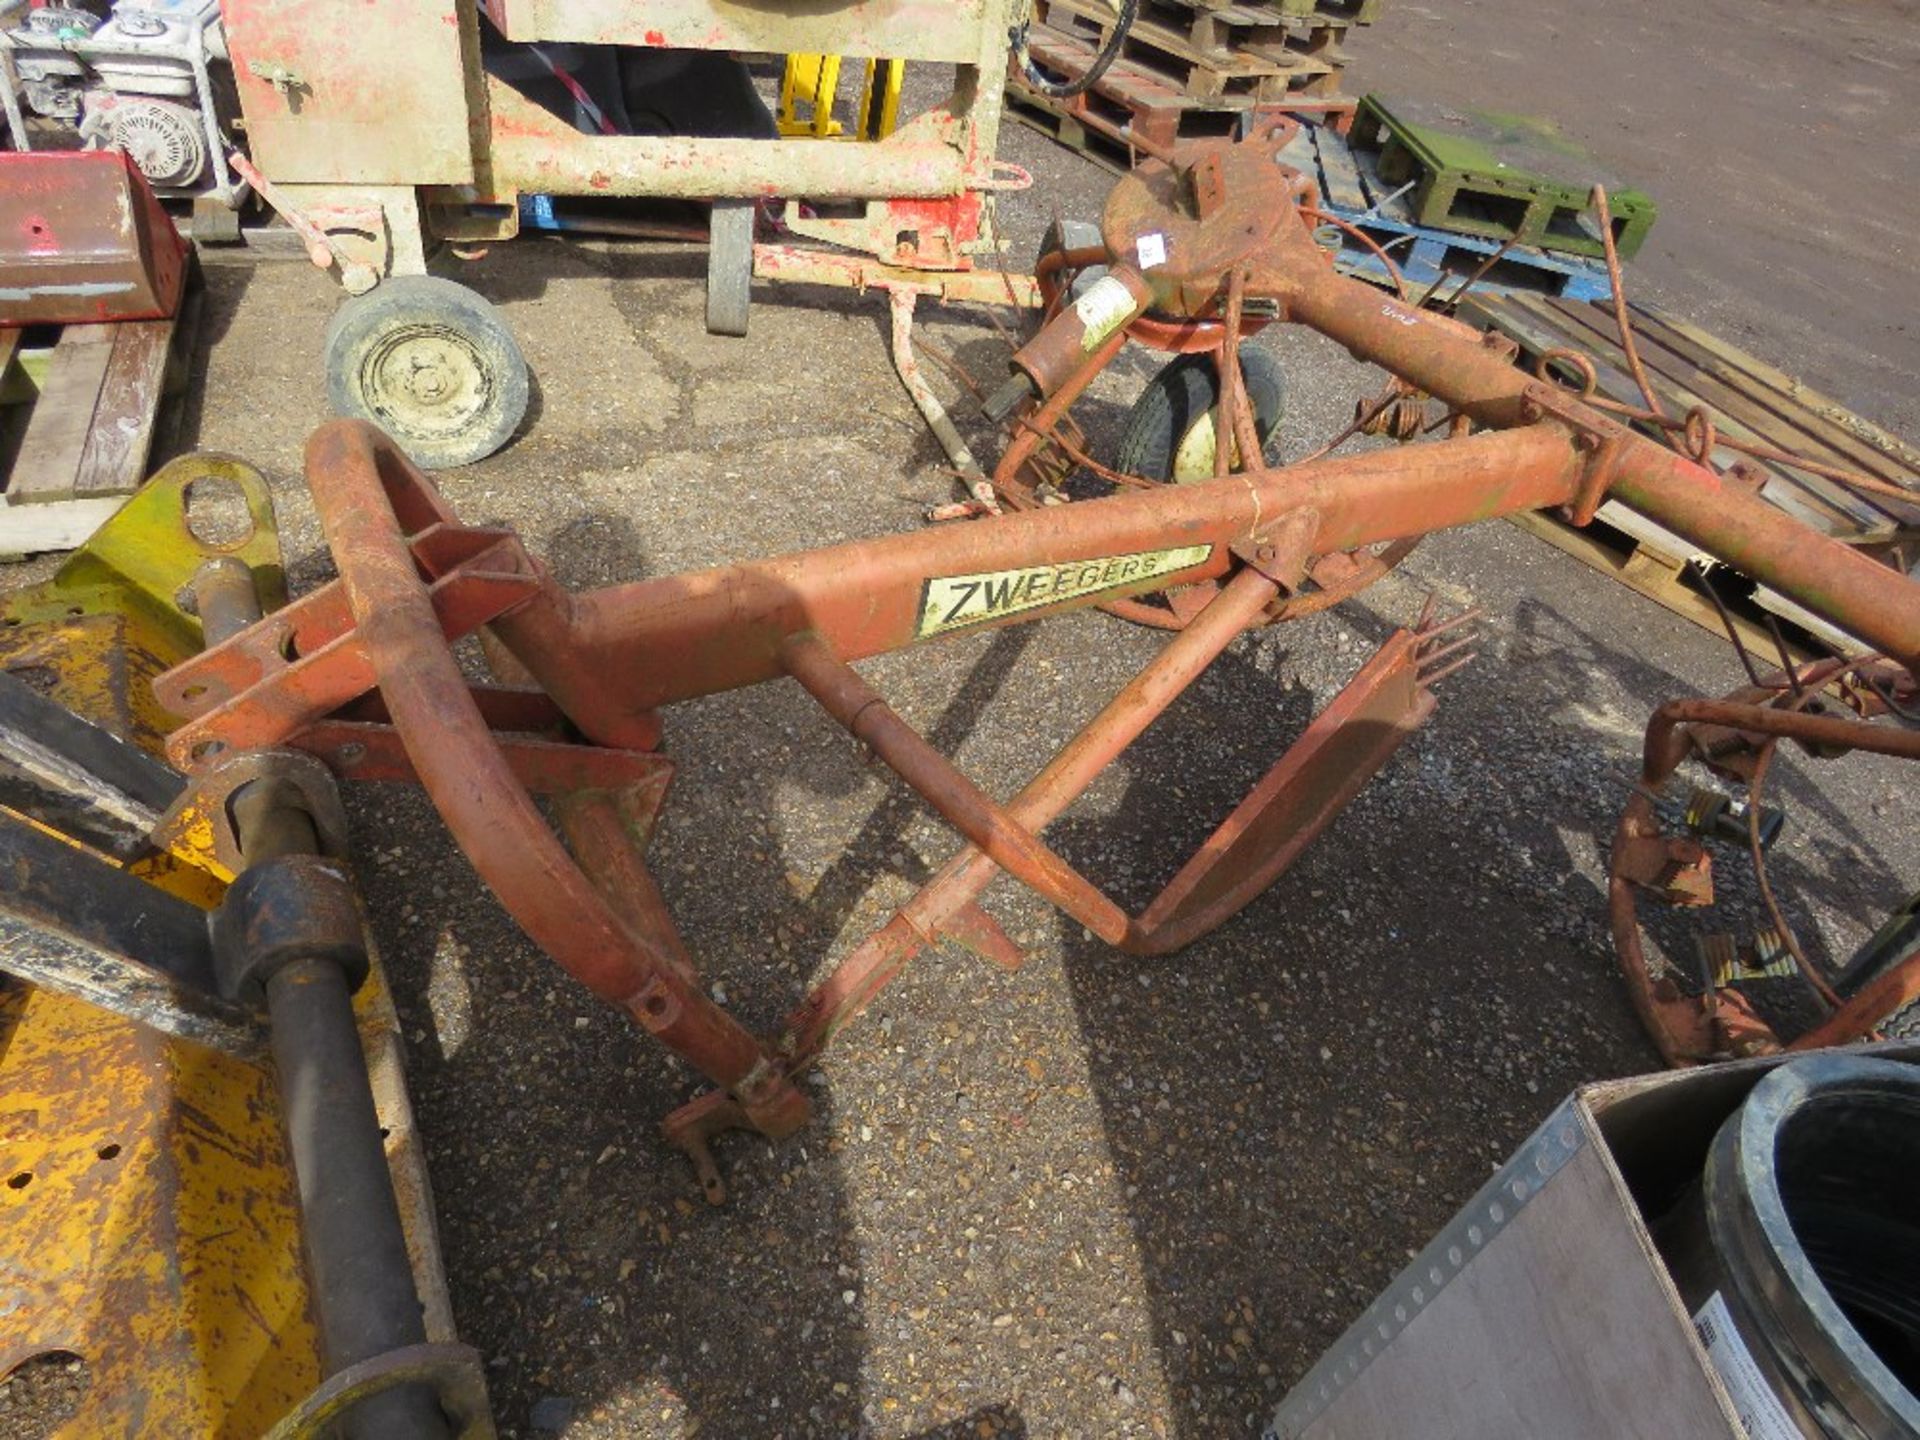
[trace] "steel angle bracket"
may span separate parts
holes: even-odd
[[[0,805],[122,859],[135,859],[149,848],[148,838],[162,812],[173,803],[183,787],[179,775],[150,755],[37,692],[17,675],[0,672]]]

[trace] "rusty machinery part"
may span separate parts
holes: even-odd
[[[156,655],[200,649],[203,630],[191,600],[195,576],[208,561],[226,559],[245,566],[268,609],[284,604],[285,586],[273,507],[266,482],[256,469],[232,457],[209,452],[177,458],[155,473],[97,533],[62,563],[51,581],[0,598],[0,633],[34,637],[70,622],[142,633],[138,642],[108,648],[84,666],[70,667],[51,656],[39,670],[69,691],[84,691],[94,680],[115,690],[114,709],[146,704],[145,680],[165,666]],[[67,702],[82,714],[100,707],[73,703],[76,693]],[[124,683],[129,670],[142,682],[136,687]]]
[[[0,1370],[51,1342],[85,1356],[106,1388],[86,1399],[91,1424],[130,1404],[171,1433],[259,1433],[351,1436],[491,1435],[480,1371],[458,1347],[426,1347],[428,1317],[411,1252],[420,1245],[436,1330],[450,1332],[431,1238],[409,1237],[399,1192],[417,1227],[423,1188],[404,1162],[388,1162],[388,1135],[408,1155],[411,1122],[380,1032],[364,1043],[350,996],[369,978],[368,945],[351,879],[338,857],[345,831],[330,772],[302,753],[218,756],[215,801],[55,699],[92,702],[124,733],[144,732],[136,692],[84,681],[95,660],[80,640],[111,608],[149,623],[108,632],[108,660],[127,661],[130,634],[178,657],[190,626],[213,643],[259,616],[258,582],[278,598],[277,546],[267,561],[247,484],[219,545],[157,522],[192,512],[188,487],[161,480],[144,514],[134,501],[46,586],[11,603],[18,615],[61,615],[5,628],[10,670],[23,655],[47,678],[47,697],[0,676],[0,760],[10,814],[0,814],[0,927],[7,968],[36,988],[0,987],[13,1040],[7,1053],[9,1087],[51,1097],[76,1042],[85,1048],[87,1085],[112,1098],[114,1140],[87,1143],[92,1182],[64,1191],[59,1149],[30,1158],[36,1125],[20,1123],[6,1137],[15,1190],[74,1200],[76,1219],[105,1202],[113,1212],[70,1248],[81,1264],[9,1257],[1,1310],[25,1314],[25,1327],[0,1326]],[[142,1346],[137,1378],[117,1373],[112,1348],[124,1326],[159,1325],[175,1305],[187,1305],[184,1354]],[[215,1296],[232,1264],[246,1276],[243,1330],[271,1342],[272,1366],[219,1326],[235,1322]],[[263,1267],[233,1236],[284,1237],[284,1259],[306,1249],[305,1273]],[[194,1121],[178,1136],[166,1129],[164,1097],[123,1088],[128,1074],[178,1090]],[[109,1280],[131,1243],[155,1293]],[[177,853],[232,885],[189,885],[162,861]],[[126,1206],[152,1216],[167,1238],[140,1245]],[[77,642],[53,648],[33,632],[59,623]],[[70,1286],[82,1286],[83,1325],[64,1318]],[[125,1149],[136,1156],[123,1176],[107,1164]],[[232,482],[237,474],[217,463],[196,473]],[[271,1058],[279,1085],[262,1088],[261,1065]],[[250,1128],[262,1119],[274,1132],[269,1148]],[[176,1066],[174,1036],[196,1042]],[[222,822],[230,834],[225,854],[214,854]],[[304,1405],[300,1394],[334,1374]],[[262,559],[257,578],[240,554]]]
[[[420,1355],[428,1345],[424,1315],[352,999],[371,973],[356,887],[342,857],[341,807],[330,776],[306,756],[288,759],[268,750],[248,774],[245,755],[222,754],[223,792],[217,805],[238,857],[237,872],[210,924],[216,986],[226,1001],[264,1008],[296,1186],[323,1370],[337,1389],[325,1402],[310,1398],[312,1434],[339,1433],[347,1440],[441,1440],[492,1432],[483,1380],[467,1355]],[[262,618],[260,599],[231,565],[214,561],[195,572],[194,596],[209,645],[231,639]],[[432,1361],[432,1374],[416,1374],[395,1356]],[[458,1423],[443,1404],[442,1389],[457,1397]]]
[[[188,277],[187,246],[131,157],[120,151],[49,151],[5,154],[8,223],[0,233],[0,269],[13,278],[0,294],[0,322],[10,327],[47,323],[98,323],[168,318],[179,311]],[[0,85],[9,83],[0,68]],[[8,46],[0,34],[0,53]]]
[[[1428,427],[1427,396],[1417,393],[1395,393],[1383,402],[1371,402],[1365,399],[1356,402],[1354,425],[1359,433],[1371,436],[1386,436],[1402,443],[1406,443],[1418,438]]]
[[[1110,271],[1025,346],[1022,371],[1048,391],[1038,419],[1113,356],[1134,316],[1153,306],[1179,317],[1220,309],[1222,352],[1231,356],[1253,299],[1324,334],[1485,430],[1425,445],[1232,474],[576,594],[563,592],[506,531],[463,526],[399,449],[368,425],[335,421],[309,440],[306,474],[341,578],[160,677],[155,692],[182,716],[168,754],[189,770],[221,746],[306,748],[344,776],[419,778],[482,875],[533,939],[591,990],[621,1007],[720,1087],[669,1119],[668,1134],[694,1156],[711,1197],[722,1190],[706,1146],[715,1132],[743,1123],[775,1137],[804,1124],[808,1107],[793,1078],[920,950],[944,937],[1008,966],[1020,951],[975,902],[990,877],[1005,869],[1122,951],[1163,955],[1225,921],[1266,887],[1432,707],[1430,685],[1471,653],[1425,626],[1396,633],[1141,916],[1128,916],[1043,842],[1040,833],[1238,635],[1278,610],[1357,588],[1389,553],[1432,531],[1533,509],[1589,507],[1611,493],[1909,668],[1920,662],[1920,586],[1512,366],[1509,347],[1334,274],[1293,205],[1312,185],[1276,163],[1272,136],[1258,136],[1123,180],[1106,215]],[[967,845],[762,1042],[707,998],[642,856],[672,771],[657,749],[660,706],[790,675],[959,831]],[[1211,581],[1161,652],[1009,802],[996,802],[909,729],[849,666],[851,662],[939,638]],[[482,628],[520,662],[526,685],[471,685],[449,644]],[[1235,374],[1223,392],[1221,430],[1237,439],[1253,423]],[[546,787],[574,853],[560,845],[528,791]],[[1146,233],[1167,244],[1165,264],[1129,264]]]
[[[214,922],[216,969],[227,998],[264,1000],[293,1171],[299,1189],[303,1235],[324,1368],[330,1377],[426,1342],[424,1319],[350,997],[369,972],[354,886],[339,862],[318,856],[317,829],[294,789],[264,779],[239,791],[233,807],[247,862]],[[455,1434],[432,1385],[411,1376],[355,1394],[337,1426],[351,1440],[435,1440]]]
[[[120,861],[132,860],[150,849],[149,835],[183,789],[179,776],[142,750],[79,717],[13,673],[0,670],[0,807],[70,836]]]
[[[261,1440],[320,1440],[354,1424],[367,1404],[402,1387],[430,1390],[445,1421],[442,1432],[452,1440],[495,1440],[480,1354],[466,1345],[424,1343],[391,1350],[335,1373],[296,1410],[282,1419]],[[405,1431],[383,1431],[399,1440]]]
[[[190,833],[205,833],[214,859],[231,874],[237,875],[247,864],[234,810],[235,796],[249,786],[269,785],[293,793],[315,826],[319,854],[341,861],[348,857],[347,821],[331,772],[323,763],[301,750],[261,750],[245,752],[219,752],[206,756],[194,775],[194,783],[181,791],[151,831],[153,842],[163,848],[183,842]]]
[[[1765,856],[1781,817],[1763,803],[1762,785],[1781,740],[1792,740],[1812,758],[1833,759],[1858,750],[1920,761],[1920,731],[1913,722],[1914,687],[1911,672],[1881,660],[1851,662],[1835,660],[1779,675],[1719,700],[1672,701],[1656,712],[1646,732],[1641,775],[1619,821],[1610,859],[1608,897],[1612,935],[1629,994],[1658,1048],[1671,1065],[1695,1064],[1731,1056],[1809,1049],[1866,1038],[1920,996],[1920,952],[1888,955],[1869,972],[1851,976],[1844,995],[1818,971],[1798,944],[1768,881]],[[1682,907],[1706,907],[1714,898],[1712,854],[1701,841],[1712,837],[1746,846],[1767,914],[1746,946],[1724,932],[1700,938],[1703,974],[1691,985],[1672,958],[1650,956],[1637,912],[1642,894]],[[1738,988],[1744,980],[1795,974],[1826,1013],[1799,1035],[1784,1041]],[[1670,802],[1677,771],[1688,759],[1747,789],[1741,800],[1698,788]]]

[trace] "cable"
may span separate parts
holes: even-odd
[[[1083,74],[1063,80],[1052,80],[1037,67],[1029,52],[1028,33],[1032,22],[1030,16],[1009,32],[1010,45],[1018,60],[1025,83],[1039,94],[1055,99],[1067,99],[1081,95],[1097,83],[1118,57],[1138,15],[1140,0],[1121,0],[1120,8],[1108,36]]]

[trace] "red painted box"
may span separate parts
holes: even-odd
[[[0,154],[0,329],[35,323],[90,323],[165,318],[178,308],[186,270],[186,244],[132,160],[119,150]]]

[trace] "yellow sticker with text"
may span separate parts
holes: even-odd
[[[915,635],[924,638],[1006,617],[1028,610],[1093,596],[1192,568],[1208,560],[1213,546],[1203,544],[1047,565],[928,579],[925,585]]]

